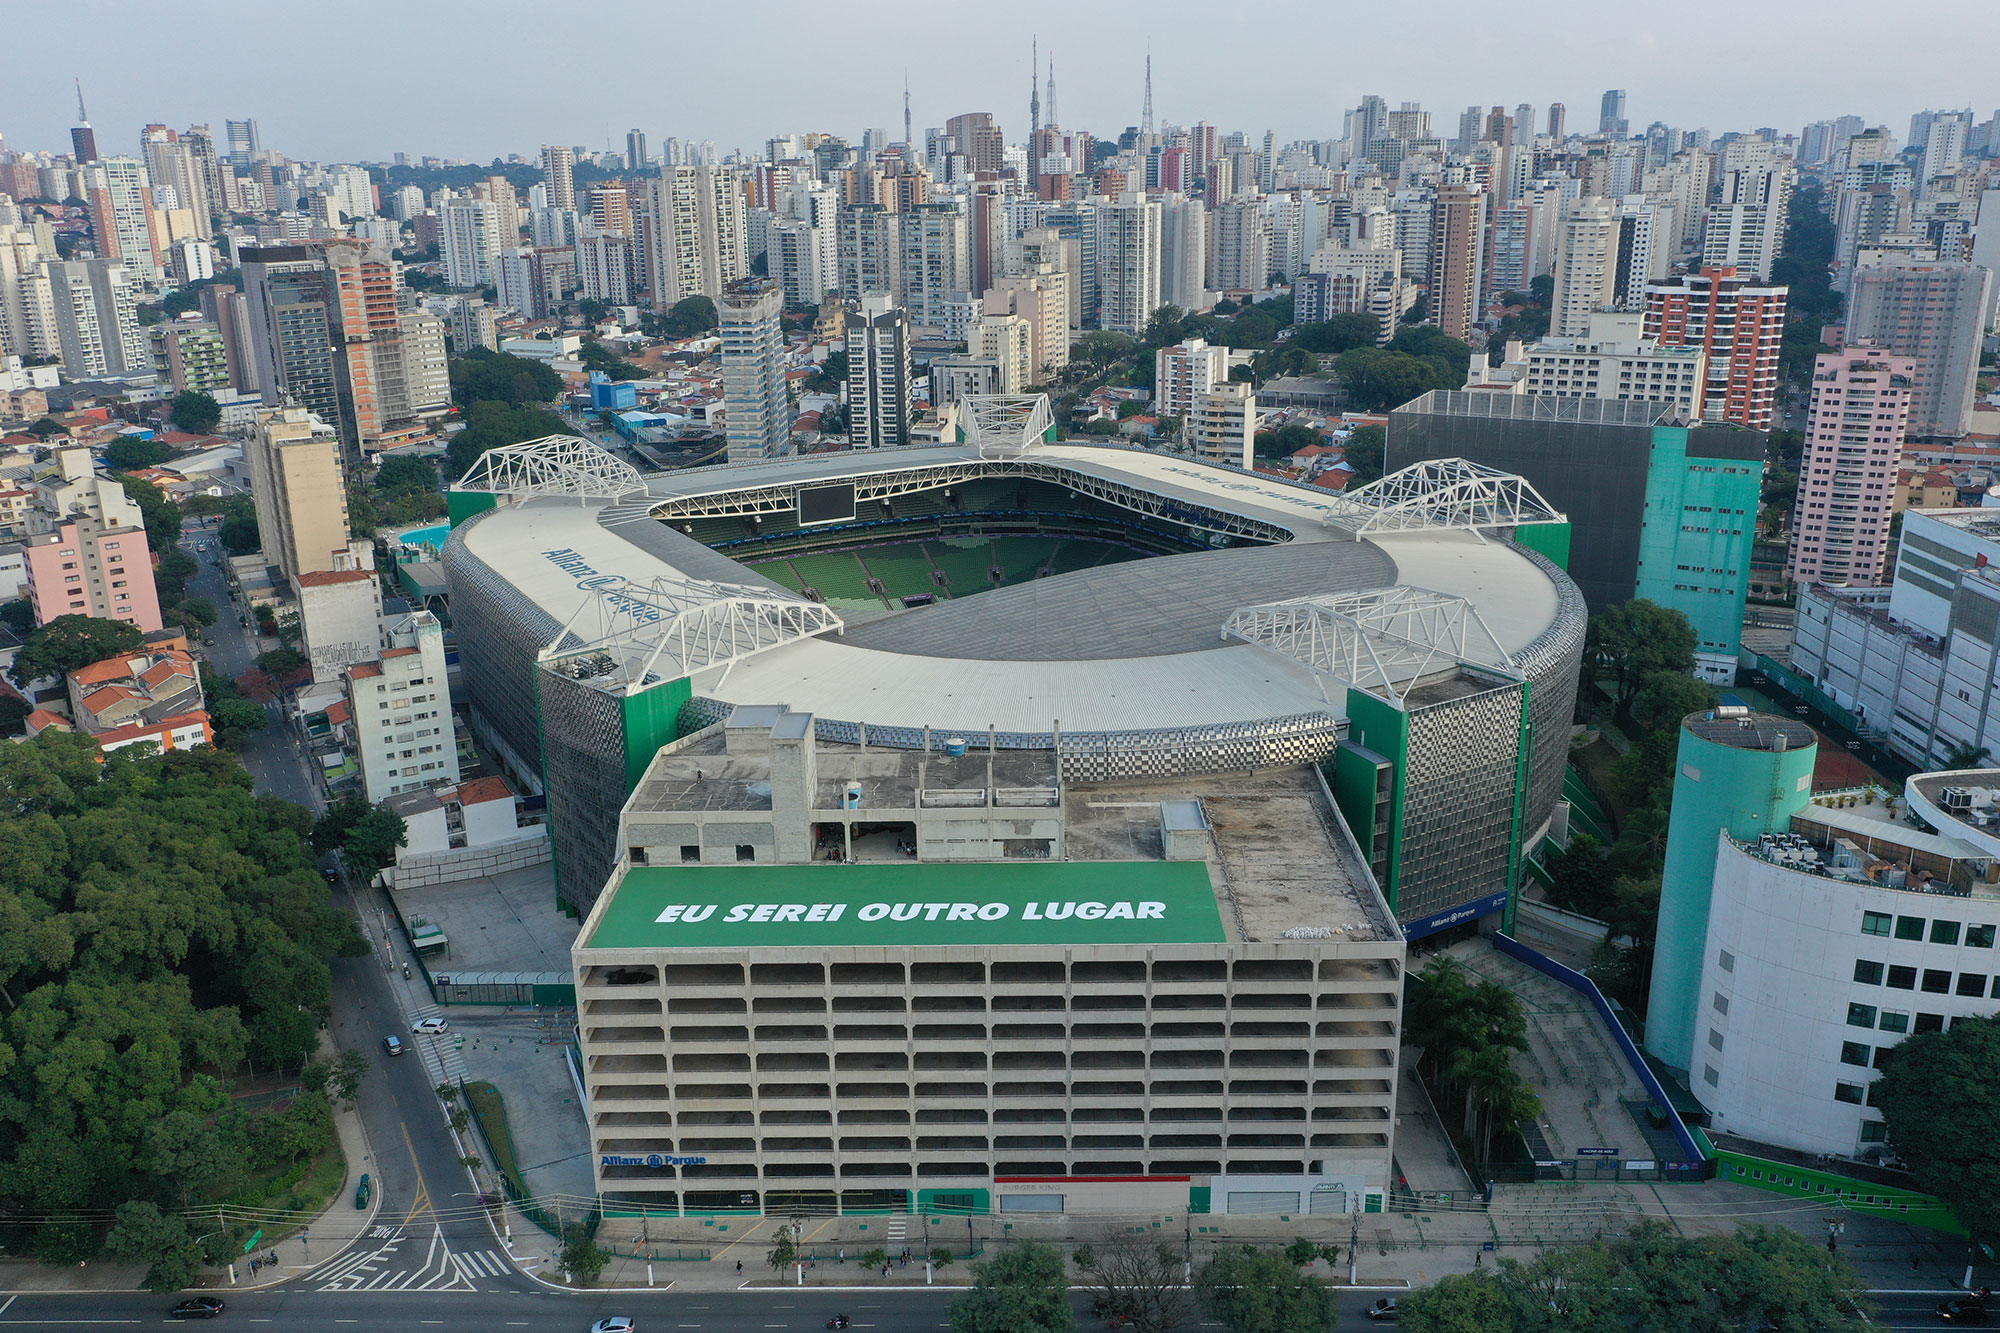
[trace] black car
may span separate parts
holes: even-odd
[[[1369,1320],[1393,1322],[1398,1320],[1397,1302],[1395,1298],[1378,1298],[1365,1312]]]
[[[1987,1320],[1987,1309],[1979,1300],[1967,1298],[1955,1298],[1940,1303],[1935,1310],[1936,1315],[1942,1322],[1973,1324],[1984,1324]]]
[[[178,1319],[219,1317],[223,1312],[225,1307],[222,1299],[214,1297],[197,1297],[183,1301],[172,1308],[169,1312],[170,1316]]]

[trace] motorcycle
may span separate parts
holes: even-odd
[[[837,1315],[827,1321],[825,1327],[832,1329],[846,1329],[850,1327],[849,1317],[842,1315]]]

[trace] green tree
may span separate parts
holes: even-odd
[[[664,315],[643,317],[642,328],[649,334],[669,340],[678,340],[693,337],[719,326],[719,316],[712,299],[699,295],[681,299]]]
[[[594,1282],[608,1264],[611,1256],[595,1242],[586,1228],[577,1224],[572,1224],[564,1230],[564,1241],[560,1256],[560,1267],[578,1281],[586,1284]]]
[[[212,395],[199,390],[187,390],[176,395],[171,404],[171,413],[175,424],[188,433],[200,435],[213,433],[221,423],[221,408]]]
[[[1257,456],[1271,458],[1287,458],[1307,447],[1327,444],[1326,438],[1318,431],[1299,423],[1292,423],[1281,427],[1276,432],[1258,432],[1254,438],[1254,451]]]
[[[1919,1187],[1943,1199],[1975,1239],[1989,1244],[2000,1238],[2000,1158],[1993,1146],[2000,1143],[2000,1101],[1991,1092],[2000,1081],[2000,1016],[1956,1017],[1947,1031],[1917,1033],[1895,1046],[1885,1074],[1870,1088],[1869,1101],[1883,1111],[1890,1146],[1908,1163]]]
[[[781,1273],[795,1264],[800,1258],[791,1229],[785,1226],[781,1226],[775,1239],[775,1244],[766,1252],[766,1262],[774,1272]]]
[[[201,680],[211,722],[216,732],[217,744],[227,750],[238,750],[251,732],[262,730],[269,725],[269,716],[263,706],[244,697],[234,683],[204,665],[201,670]]]
[[[154,553],[172,551],[181,536],[182,520],[179,508],[152,483],[126,473],[111,472],[109,478],[120,483],[126,495],[140,508],[149,547]]]
[[[1338,354],[1357,348],[1374,347],[1379,333],[1379,323],[1375,315],[1363,313],[1335,315],[1331,320],[1295,325],[1290,342],[1312,353]]]
[[[1355,471],[1350,486],[1359,486],[1378,479],[1383,475],[1386,432],[1382,426],[1367,425],[1358,427],[1351,431],[1343,447],[1343,460]]]
[[[360,1087],[372,1063],[364,1052],[352,1049],[342,1049],[331,1067],[326,1087],[332,1096],[352,1106],[356,1099]]]
[[[1332,1296],[1322,1281],[1302,1271],[1280,1253],[1247,1245],[1223,1247],[1195,1274],[1194,1297],[1207,1316],[1233,1333],[1320,1333],[1331,1326],[1335,1311]]]
[[[390,494],[406,491],[436,492],[439,488],[439,476],[436,468],[430,459],[410,455],[398,454],[382,459],[370,483],[377,489]]]
[[[475,348],[447,363],[454,395],[461,406],[467,408],[478,402],[500,402],[512,408],[547,403],[562,392],[562,378],[548,365],[540,361],[481,348]]]
[[[545,436],[569,433],[569,427],[558,415],[538,407],[510,407],[502,400],[477,401],[466,415],[467,427],[452,436],[446,452],[446,469],[453,478],[461,476],[489,449]]]
[[[257,666],[275,679],[289,674],[309,664],[309,660],[304,654],[293,648],[281,647],[260,654],[255,658]]]
[[[195,597],[181,600],[174,606],[174,613],[183,625],[193,629],[213,626],[220,616],[212,600],[205,597]]]
[[[1648,729],[1677,729],[1682,720],[1690,714],[1714,708],[1720,699],[1714,687],[1684,672],[1674,671],[1656,671],[1645,677],[1632,703],[1631,713],[1634,720]]]
[[[9,675],[17,684],[24,685],[47,676],[59,676],[117,655],[135,652],[143,646],[143,634],[137,626],[124,622],[73,614],[54,618],[30,634],[18,651]]]
[[[1112,331],[1091,331],[1081,335],[1072,345],[1072,365],[1077,372],[1093,380],[1101,378],[1123,363],[1131,360],[1139,348],[1138,342],[1128,335]]]
[[[614,354],[594,338],[583,342],[579,350],[579,358],[586,370],[600,372],[613,381],[623,381],[645,379],[649,373],[642,367]]]
[[[51,417],[37,417],[33,425],[28,427],[29,432],[45,440],[52,435],[65,435],[70,433],[63,429],[62,423]]]
[[[159,465],[171,457],[172,451],[157,442],[136,437],[121,437],[106,446],[104,454],[107,467],[114,472],[130,472]]]
[[[813,392],[834,393],[847,381],[849,361],[845,349],[830,352],[809,382],[809,387]]]
[[[1647,679],[1657,671],[1685,673],[1693,669],[1697,637],[1685,614],[1643,598],[1636,598],[1589,617],[1586,636],[1585,671],[1609,668],[1614,678],[1616,711],[1621,718],[1630,718],[1632,706]]]
[[[1417,1289],[1398,1299],[1397,1320],[1402,1327],[1420,1333],[1508,1333],[1533,1327],[1533,1313],[1523,1309],[1519,1292],[1498,1273],[1485,1271],[1468,1274],[1449,1274],[1430,1286]]]
[[[951,1302],[946,1317],[954,1333],[1067,1333],[1075,1327],[1075,1317],[1068,1300],[1068,1279],[1062,1255],[1050,1245],[1026,1239],[1009,1245],[993,1258],[972,1264],[973,1286]]]
[[[1361,347],[1341,354],[1334,367],[1346,390],[1350,406],[1360,411],[1377,412],[1400,406],[1435,388],[1458,388],[1465,382],[1463,368],[1454,376],[1443,374],[1429,359],[1394,350]]]
[[[1155,309],[1146,322],[1138,341],[1143,349],[1157,349],[1178,343],[1184,336],[1182,327],[1188,313],[1180,307],[1171,303],[1164,303]]]
[[[329,806],[313,826],[311,840],[313,848],[320,853],[341,850],[352,866],[366,878],[394,862],[396,849],[404,844],[407,830],[405,821],[393,812],[374,806],[361,796],[350,794]]]
[[[24,635],[33,629],[33,605],[25,598],[17,598],[0,605],[0,623],[19,634]]]
[[[218,538],[227,552],[232,555],[244,555],[260,550],[261,537],[253,503],[248,496],[231,496],[225,503],[222,520],[218,528]]]
[[[150,1265],[143,1283],[147,1290],[158,1293],[177,1291],[193,1285],[201,1266],[201,1252],[182,1217],[164,1215],[156,1204],[146,1201],[123,1203],[116,1211],[117,1221],[106,1238],[106,1248],[125,1261]]]

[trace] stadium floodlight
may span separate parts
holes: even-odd
[[[960,400],[960,424],[965,443],[974,446],[982,459],[1015,456],[1044,441],[1054,421],[1047,394],[1021,395],[968,395]]]
[[[566,435],[553,435],[487,450],[451,489],[528,498],[536,496],[574,496],[580,499],[615,499],[645,489],[645,480],[636,469],[584,438]]]
[[[826,605],[769,589],[729,583],[657,577],[646,581],[621,580],[590,589],[590,596],[540,654],[540,660],[563,673],[629,694],[665,679],[683,678],[708,668],[725,667],[760,652],[821,633],[844,630],[844,621]]]
[[[1443,529],[1479,532],[1485,529],[1569,521],[1520,476],[1457,457],[1420,461],[1358,488],[1338,494],[1327,525],[1351,529],[1357,535]]]
[[[1315,672],[1401,703],[1413,685],[1445,667],[1468,664],[1517,678],[1513,660],[1466,598],[1406,585],[1353,593],[1303,597],[1237,609],[1223,626],[1220,636],[1252,643],[1296,661]]]

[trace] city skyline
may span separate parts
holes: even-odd
[[[218,45],[204,28],[106,2],[18,16],[21,49],[67,52],[77,22],[114,21],[129,39],[92,55],[44,61],[19,73],[14,111],[0,127],[10,149],[58,151],[67,147],[80,77],[103,152],[136,153],[141,125],[258,118],[266,145],[306,161],[389,161],[396,152],[487,161],[556,141],[617,152],[629,127],[644,128],[655,152],[669,134],[754,153],[773,134],[816,131],[856,138],[870,126],[900,130],[905,67],[918,131],[969,110],[991,111],[1011,143],[1026,138],[1032,40],[1056,63],[1065,122],[1107,138],[1141,121],[1149,49],[1158,122],[1276,131],[1282,140],[1338,137],[1341,111],[1368,93],[1420,103],[1444,124],[1466,105],[1565,104],[1572,129],[1589,129],[1604,88],[1624,87],[1635,130],[1655,121],[1716,132],[1772,126],[1787,134],[1814,120],[1851,113],[1899,132],[1912,112],[1992,95],[1980,55],[2000,39],[2000,14],[1987,6],[1943,0],[1911,6],[1904,31],[1929,34],[1958,25],[1960,40],[1895,59],[1893,33],[1850,40],[1868,15],[1852,0],[1819,7],[1809,28],[1792,15],[1702,1],[1677,13],[1679,34],[1565,1],[1522,29],[1492,28],[1486,11],[1452,0],[1468,23],[1439,22],[1406,32],[1377,12],[1325,13],[1325,6],[1283,2],[1259,13],[1261,33],[1297,28],[1303,40],[1324,42],[1332,77],[1262,78],[1259,65],[1220,69],[1192,5],[1155,6],[1143,31],[1119,7],[1060,5],[1034,0],[1012,9],[1018,38],[968,53],[906,0],[871,5],[876,24],[835,24],[803,6],[758,33],[772,77],[762,96],[737,102],[741,71],[735,61],[682,60],[660,84],[630,78],[581,98],[468,99],[463,78],[405,78],[408,68],[379,59],[385,30],[397,52],[448,51],[457,67],[503,69],[518,60],[520,24],[466,21],[469,11],[457,3],[414,11],[365,0],[314,37],[324,68],[345,70],[337,101],[298,105],[297,66],[279,51],[277,30],[237,32]],[[721,11],[673,14],[612,3],[600,22],[627,32],[620,49],[722,48],[741,38]],[[588,48],[535,47],[550,81],[584,89],[604,72]],[[794,80],[785,70],[863,60],[879,79]],[[1689,60],[1710,49],[1697,35],[1710,17],[1726,23],[1735,57],[1710,63]],[[1428,45],[1438,31],[1482,34],[1440,52]],[[164,60],[194,75],[168,83],[145,76]],[[908,36],[890,56],[874,45],[885,25]],[[1758,80],[1740,78],[1742,61],[1757,61]]]

